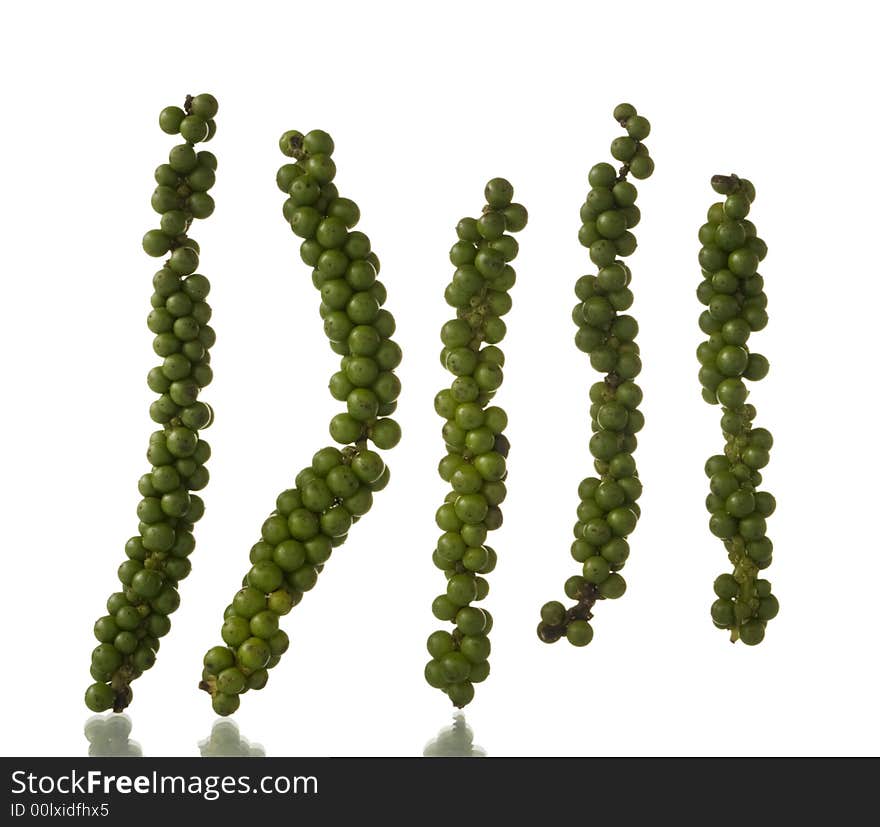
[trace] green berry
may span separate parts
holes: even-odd
[[[487,204],[494,209],[503,209],[511,204],[513,197],[513,186],[506,179],[500,178],[494,178],[489,181],[485,188],[485,196]]]
[[[193,115],[201,117],[207,121],[216,117],[219,108],[217,100],[213,95],[207,93],[203,93],[193,97],[190,103],[190,108]]]
[[[604,598],[609,599],[617,599],[623,595],[627,588],[625,579],[619,573],[613,572],[598,587],[599,595]]]
[[[174,106],[165,107],[160,113],[159,118],[159,125],[161,130],[168,134],[176,134],[180,132],[180,127],[185,115],[184,111],[180,107]]]
[[[487,661],[491,651],[491,645],[487,636],[481,634],[471,636],[465,635],[460,642],[460,652],[472,665],[485,662]]]
[[[443,670],[443,673],[447,681],[453,683],[466,680],[470,672],[471,665],[462,653],[454,651],[445,655],[439,659]]]
[[[750,620],[739,627],[739,639],[745,644],[749,646],[757,645],[764,639],[765,631],[765,623],[761,620]]]
[[[434,632],[428,637],[427,644],[428,651],[434,659],[439,659],[454,651],[456,644],[451,634],[445,631],[439,630]]]
[[[206,120],[196,115],[187,115],[181,122],[179,126],[179,131],[182,137],[191,143],[196,143],[205,140],[208,134],[208,126]]]
[[[630,161],[630,171],[634,178],[641,180],[649,178],[653,173],[655,167],[652,159],[646,155],[638,155]]]
[[[619,161],[624,162],[630,161],[636,155],[637,143],[633,138],[627,136],[615,138],[612,142],[611,147],[611,153],[613,157]]]
[[[271,654],[268,644],[261,639],[256,637],[250,637],[243,642],[237,649],[237,658],[240,665],[244,668],[252,671],[262,669],[266,664],[270,658]]]
[[[735,607],[732,600],[719,598],[711,605],[711,616],[714,623],[720,627],[725,628],[729,628],[736,624],[735,611]]]
[[[172,241],[162,230],[156,229],[147,232],[144,236],[142,242],[142,247],[147,254],[154,257],[158,257],[164,255],[169,251]]]
[[[114,705],[116,694],[106,683],[94,683],[85,691],[85,705],[92,711],[98,713],[103,712],[109,709]]]
[[[279,140],[279,147],[282,153],[288,157],[295,157],[297,153],[301,150],[303,142],[303,136],[301,132],[294,130],[288,130],[282,134]]]
[[[635,107],[628,103],[622,103],[617,105],[613,111],[613,119],[621,123],[625,123],[632,117],[636,116],[637,112]]]
[[[227,646],[215,646],[207,652],[204,658],[204,667],[210,674],[217,675],[224,670],[234,666],[234,653]]]
[[[240,700],[238,695],[228,695],[221,693],[217,693],[212,698],[212,707],[215,713],[221,716],[227,716],[233,714],[239,708]]]
[[[541,616],[542,622],[549,626],[560,626],[564,623],[566,615],[566,610],[562,603],[556,601],[552,601],[545,604],[541,610]]]
[[[775,618],[779,610],[779,603],[776,597],[770,594],[760,598],[757,615],[760,620],[765,622]]]
[[[235,667],[230,667],[220,672],[217,677],[216,687],[219,692],[230,695],[235,695],[239,694],[244,690],[246,679],[241,670]]]
[[[720,598],[731,600],[739,595],[739,585],[733,575],[729,574],[722,574],[717,577],[713,587],[716,595]]]
[[[648,137],[651,129],[649,121],[645,118],[637,115],[633,115],[626,120],[625,125],[628,135],[636,141],[641,141]]]
[[[566,629],[566,638],[573,646],[582,647],[588,645],[591,641],[593,637],[593,630],[590,624],[584,620],[575,620],[570,623]]]
[[[181,144],[174,147],[169,153],[169,165],[173,171],[179,174],[187,174],[193,171],[198,164],[198,157],[193,147],[188,144]]]
[[[473,700],[474,694],[474,689],[471,681],[468,680],[459,682],[453,683],[447,687],[447,695],[454,706],[461,708],[465,706]]]

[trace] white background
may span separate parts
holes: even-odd
[[[500,403],[509,411],[512,448],[504,526],[491,539],[500,557],[486,605],[494,614],[492,674],[466,712],[477,742],[490,754],[874,754],[878,753],[876,473],[877,154],[876,51],[868,3],[405,3],[29,3],[7,8],[0,51],[3,98],[2,428],[3,596],[3,754],[82,754],[91,635],[132,532],[148,433],[146,371],[155,363],[145,322],[155,263],[139,248],[142,233],[158,223],[149,206],[153,172],[175,141],[156,126],[159,109],[203,90],[218,96],[216,213],[192,230],[203,250],[200,270],[212,280],[215,382],[202,394],[215,408],[206,517],[198,526],[194,568],[154,669],[134,684],[133,735],[148,755],[194,754],[215,720],[208,697],[197,690],[202,653],[218,640],[221,615],[247,566],[247,554],[276,495],[328,440],[327,422],[340,407],[325,390],[337,362],[322,335],[317,296],[280,212],[277,138],[284,129],[325,128],[336,138],[339,190],[357,201],[382,269],[404,354],[399,415],[406,437],[388,457],[393,481],[328,565],[317,587],[284,622],[293,643],[264,690],[246,695],[236,718],[244,735],[273,754],[415,755],[452,717],[448,701],[422,679],[431,602],[445,581],[429,560],[436,535],[433,514],[447,490],[434,469],[443,449],[431,399],[449,379],[438,362],[440,324],[452,315],[442,299],[456,220],[479,211],[486,179],[507,176],[532,215],[521,240]],[[576,237],[588,170],[620,132],[609,113],[623,99],[651,119],[655,176],[639,185],[643,215],[633,267],[647,424],[636,455],[645,491],[623,599],[598,605],[590,647],[542,646],[533,634],[539,609],[577,569],[568,552],[578,481],[589,473],[587,391],[596,376],[573,344],[573,284],[591,266]],[[777,441],[764,479],[780,505],[769,523],[777,554],[769,573],[783,608],[760,647],[731,646],[708,619],[712,579],[728,566],[721,543],[708,534],[703,461],[722,446],[717,410],[702,403],[697,379],[697,230],[711,201],[710,174],[735,171],[753,180],[759,193],[751,215],[771,250],[761,268],[769,297],[770,325],[749,343],[771,359],[772,372],[751,397]]]

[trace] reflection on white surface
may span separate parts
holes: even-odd
[[[89,757],[142,757],[141,745],[129,738],[132,728],[131,718],[125,714],[108,713],[104,715],[96,715],[89,718],[86,722],[84,728],[84,734],[89,743],[88,753]]]
[[[200,756],[205,757],[265,757],[265,751],[261,744],[253,744],[241,735],[237,724],[232,720],[220,717],[213,725],[210,736],[206,739],[199,742]]]
[[[423,754],[426,757],[486,757],[487,753],[483,748],[473,743],[473,731],[467,724],[463,713],[455,712],[452,725],[445,727],[425,746]]]

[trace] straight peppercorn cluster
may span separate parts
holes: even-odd
[[[383,307],[387,292],[377,277],[380,263],[364,233],[353,229],[361,215],[355,201],[339,196],[334,180],[333,141],[327,133],[316,129],[306,134],[288,131],[279,140],[282,153],[297,160],[280,167],[275,181],[287,196],[282,213],[301,242],[300,257],[312,270],[312,282],[321,294],[320,312],[332,350],[341,355],[340,368],[330,379],[330,393],[347,407],[330,421],[330,435],[341,447],[323,447],[296,477],[294,486],[277,496],[276,508],[263,524],[260,539],[250,550],[251,567],[225,613],[221,633],[225,645],[212,647],[205,656],[201,687],[211,694],[214,711],[225,716],[237,710],[241,693],[265,686],[269,673],[289,646],[288,635],[279,628],[279,618],[289,612],[315,584],[333,550],[345,541],[350,527],[372,508],[373,494],[388,485],[390,473],[380,455],[367,447],[369,441],[381,450],[393,448],[400,440],[400,427],[390,416],[395,410],[401,384],[394,372],[401,359],[401,350],[391,337],[395,331],[394,317]]]
[[[107,614],[97,620],[93,631],[100,644],[92,652],[91,675],[96,682],[86,690],[85,702],[92,711],[122,710],[132,701],[131,682],[154,665],[160,638],[170,631],[169,615],[179,607],[178,584],[192,569],[188,558],[194,549],[193,526],[205,512],[202,499],[193,493],[207,486],[210,447],[198,434],[214,418],[210,407],[197,397],[212,378],[209,350],[215,339],[207,297],[211,286],[205,276],[198,274],[199,244],[187,234],[193,218],[208,218],[215,206],[208,192],[214,184],[217,161],[212,152],[195,150],[194,143],[211,139],[215,131],[216,99],[209,93],[187,98],[184,109],[172,106],[160,112],[159,127],[168,134],[181,134],[185,141],[171,149],[168,162],[155,170],[156,187],[150,200],[154,210],[161,215],[160,227],[146,232],[142,248],[153,257],[170,256],[153,278],[152,309],[146,323],[154,335],[153,350],[163,361],[148,372],[148,386],[160,396],[150,405],[150,417],[163,427],[150,436],[147,458],[153,468],[139,479],[138,533],[125,544],[126,559],[117,571],[123,590],[112,594],[106,604]]]
[[[593,639],[592,608],[597,600],[622,596],[627,586],[620,572],[630,553],[627,536],[634,530],[640,511],[637,501],[642,491],[633,456],[644,418],[638,408],[643,394],[635,380],[641,370],[636,319],[624,313],[632,304],[631,269],[618,258],[633,254],[637,240],[631,231],[640,221],[636,187],[626,179],[629,173],[640,180],[651,176],[654,166],[643,141],[650,133],[650,123],[629,104],[616,106],[613,116],[628,133],[613,140],[610,154],[623,164],[618,173],[610,163],[599,163],[591,168],[588,177],[591,188],[581,209],[580,243],[589,249],[590,258],[599,273],[580,277],[574,289],[578,300],[571,315],[577,327],[575,346],[589,355],[592,368],[608,375],[590,388],[592,436],[588,445],[598,477],[586,477],[578,486],[579,503],[570,554],[582,567],[582,573],[566,579],[564,591],[576,604],[568,609],[558,600],[543,605],[537,633],[540,640],[552,644],[564,635],[573,646],[585,646]]]
[[[712,205],[698,235],[702,246],[698,255],[703,279],[697,290],[698,299],[706,307],[699,319],[700,329],[709,337],[698,346],[699,377],[705,402],[722,405],[721,427],[726,441],[724,454],[711,457],[705,467],[711,489],[706,501],[711,533],[723,540],[734,570],[720,575],[713,584],[717,598],[710,608],[715,627],[730,630],[731,638],[753,646],[763,641],[767,621],[775,617],[780,607],[768,581],[757,576],[772,563],[773,542],[766,536],[766,520],[776,509],[775,499],[769,492],[757,490],[763,481],[760,470],[768,464],[773,438],[767,428],[753,427],[756,409],[746,402],[749,393],[743,380],[759,381],[769,373],[769,362],[762,354],[749,352],[748,341],[752,333],[763,329],[767,323],[767,298],[758,268],[768,249],[747,217],[756,192],[750,181],[734,175],[712,177],[712,187],[726,199]]]
[[[527,226],[527,210],[513,200],[513,187],[504,179],[494,178],[485,187],[486,204],[479,219],[463,218],[456,227],[458,237],[449,254],[456,271],[445,292],[446,302],[456,309],[456,317],[442,325],[441,363],[455,377],[450,386],[435,396],[435,411],[445,420],[442,433],[447,452],[439,464],[439,476],[453,488],[435,515],[441,532],[431,559],[447,578],[447,589],[433,601],[432,612],[437,619],[455,623],[454,631],[438,630],[429,635],[426,646],[431,657],[424,670],[428,684],[445,692],[456,707],[463,707],[474,698],[473,684],[485,680],[489,673],[491,615],[487,610],[470,605],[487,597],[489,585],[483,575],[490,573],[496,565],[496,553],[486,542],[488,531],[499,528],[502,521],[500,506],[505,498],[509,442],[503,433],[508,423],[504,409],[489,404],[503,381],[504,354],[497,346],[507,333],[503,318],[513,306],[509,293],[517,278],[511,263],[518,253],[518,243],[512,234]]]

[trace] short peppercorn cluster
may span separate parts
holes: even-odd
[[[775,499],[769,492],[757,490],[763,480],[760,472],[768,463],[773,440],[769,430],[752,426],[757,411],[747,402],[748,391],[743,380],[758,381],[768,375],[769,362],[762,354],[749,352],[747,343],[752,333],[763,329],[767,323],[767,299],[758,266],[767,254],[767,245],[757,235],[755,225],[747,219],[756,192],[751,182],[734,175],[712,177],[712,188],[726,199],[710,206],[706,222],[699,230],[700,249],[699,258],[703,279],[697,290],[698,299],[705,307],[698,324],[708,338],[697,348],[703,397],[709,404],[722,404],[721,426],[726,442],[724,454],[711,457],[705,467],[711,489],[705,504],[710,513],[709,530],[723,541],[735,571],[722,574],[713,582],[716,599],[710,609],[715,627],[730,630],[732,640],[755,646],[764,639],[766,623],[776,616],[780,607],[769,582],[757,575],[771,564],[773,544],[766,534],[766,520],[776,509]]]
[[[650,123],[629,104],[619,104],[612,115],[628,133],[612,140],[611,155],[624,164],[618,172],[608,162],[594,165],[587,176],[591,188],[581,209],[580,243],[587,248],[598,274],[581,276],[574,289],[578,300],[571,315],[578,329],[575,338],[576,347],[589,355],[592,368],[608,375],[590,388],[592,436],[588,445],[598,477],[586,477],[578,487],[579,503],[571,554],[583,571],[565,581],[564,591],[576,604],[568,609],[558,600],[544,604],[536,634],[542,642],[553,643],[564,635],[574,646],[585,646],[593,639],[592,610],[596,600],[620,598],[627,586],[620,572],[630,553],[627,537],[634,529],[641,511],[637,502],[642,491],[633,456],[644,418],[638,409],[643,393],[634,381],[641,371],[636,318],[624,313],[633,303],[630,268],[617,258],[631,255],[636,250],[636,239],[631,231],[640,221],[640,211],[636,205],[637,189],[626,177],[646,179],[655,169],[643,140],[650,134]]]
[[[508,424],[504,409],[489,404],[503,381],[504,354],[497,346],[505,336],[507,326],[502,318],[512,307],[509,291],[517,278],[511,263],[518,253],[518,243],[511,233],[524,229],[528,219],[526,208],[513,201],[513,187],[503,178],[490,179],[485,189],[486,205],[479,219],[461,218],[456,228],[458,240],[450,250],[450,260],[456,269],[444,295],[448,304],[456,309],[456,317],[442,325],[441,363],[455,377],[450,386],[435,396],[435,410],[445,421],[442,431],[447,453],[439,463],[439,475],[453,487],[435,516],[441,532],[431,559],[447,578],[447,589],[433,601],[432,612],[437,619],[455,623],[454,631],[438,630],[429,635],[426,646],[431,657],[424,670],[428,684],[445,692],[455,706],[462,707],[474,698],[474,684],[485,680],[489,673],[491,613],[470,604],[485,599],[490,587],[484,576],[496,566],[496,553],[486,542],[488,532],[501,526],[509,443],[503,432]]]
[[[278,623],[314,585],[333,549],[344,542],[350,529],[372,506],[373,494],[387,486],[390,472],[379,454],[367,447],[368,440],[381,450],[393,448],[400,439],[400,426],[389,416],[395,411],[401,385],[394,371],[401,361],[401,350],[391,337],[395,331],[394,317],[384,308],[386,289],[377,278],[379,262],[365,234],[354,229],[361,214],[354,201],[340,196],[334,182],[333,140],[327,133],[316,129],[306,134],[288,130],[279,141],[282,153],[297,160],[280,167],[275,181],[288,197],[282,210],[294,233],[303,239],[299,255],[312,270],[312,282],[321,294],[320,312],[332,350],[341,355],[340,368],[329,380],[332,397],[346,403],[346,411],[332,417],[329,434],[341,447],[323,447],[295,478],[295,486],[279,494],[275,509],[262,525],[261,538],[250,550],[251,567],[225,613],[221,633],[225,645],[211,648],[205,656],[201,687],[211,694],[214,711],[226,716],[238,709],[241,693],[266,686],[269,671],[289,647],[289,639]]]
[[[208,191],[214,184],[217,161],[212,152],[196,151],[193,144],[213,137],[218,103],[210,93],[187,97],[184,109],[169,106],[160,113],[160,129],[169,134],[180,133],[186,141],[170,150],[168,162],[155,170],[156,187],[150,203],[161,216],[159,229],[149,230],[143,238],[143,249],[155,258],[171,253],[153,279],[152,309],[146,323],[154,335],[153,350],[163,361],[147,373],[148,387],[160,396],[150,406],[150,417],[163,427],[151,434],[147,456],[152,470],[140,478],[138,488],[142,498],[137,507],[140,532],[125,544],[126,561],[117,570],[123,589],[111,595],[106,604],[107,613],[96,622],[93,631],[100,644],[92,652],[91,675],[96,682],[85,691],[85,704],[94,711],[122,710],[132,701],[131,682],[154,665],[160,638],[170,631],[169,615],[179,607],[178,583],[190,573],[189,556],[195,548],[193,528],[204,512],[204,502],[194,492],[206,487],[210,446],[198,435],[213,419],[211,408],[197,397],[212,378],[209,350],[215,339],[207,297],[211,286],[205,276],[197,273],[200,246],[187,234],[193,218],[207,218],[215,207]]]

